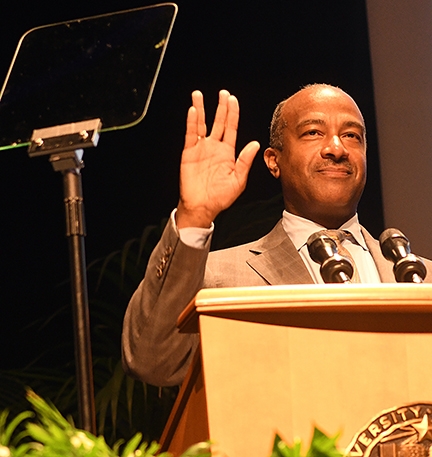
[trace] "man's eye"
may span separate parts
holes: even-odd
[[[355,133],[351,132],[348,132],[344,134],[345,139],[346,138],[353,139],[360,141],[361,141],[361,136]]]

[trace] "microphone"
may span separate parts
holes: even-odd
[[[397,282],[407,282],[422,283],[427,273],[425,265],[422,259],[411,253],[410,243],[406,236],[400,231],[393,228],[388,228],[380,236],[379,240],[382,253],[385,258],[394,263],[393,271]]]
[[[354,269],[351,260],[339,254],[336,242],[329,236],[323,230],[312,234],[307,241],[307,246],[311,259],[320,264],[320,273],[325,283],[350,283],[354,272]]]

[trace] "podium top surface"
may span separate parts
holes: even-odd
[[[178,325],[181,332],[188,333],[197,333],[199,329],[199,316],[208,316],[276,325],[333,330],[373,332],[419,333],[432,333],[432,284],[331,284],[319,285],[311,285],[270,286],[208,289],[202,289],[179,316]]]

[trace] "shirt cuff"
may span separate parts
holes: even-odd
[[[187,227],[179,229],[176,224],[175,215],[177,210],[175,208],[170,215],[171,219],[181,241],[186,245],[193,248],[200,249],[204,249],[206,243],[209,237],[214,231],[214,224],[212,223],[210,228],[192,227]]]

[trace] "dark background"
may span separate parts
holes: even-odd
[[[88,235],[86,239],[87,259],[91,261],[121,247],[128,239],[139,236],[146,225],[157,224],[175,207],[178,197],[178,169],[191,90],[198,89],[204,92],[210,124],[220,88],[226,88],[239,98],[241,109],[238,149],[254,138],[259,141],[263,151],[267,145],[268,127],[274,106],[307,83],[322,82],[338,85],[354,97],[364,115],[368,129],[368,184],[360,209],[361,222],[377,237],[383,228],[378,157],[365,2],[361,0],[345,1],[242,1],[178,0],[179,11],[147,116],[139,125],[128,130],[103,134],[97,148],[86,152],[83,179]],[[0,369],[21,366],[33,358],[39,349],[26,327],[39,317],[50,314],[69,300],[67,296],[59,302],[55,292],[68,276],[68,251],[64,231],[64,214],[61,176],[53,171],[46,157],[29,159],[24,149],[1,152],[2,168],[0,183],[1,220],[0,227]],[[0,7],[0,80],[4,79],[18,41],[27,30],[41,25],[148,5],[153,2],[128,0],[35,2],[16,0]],[[247,189],[239,204],[270,198],[279,192],[279,184],[269,175],[259,155],[252,169]]]

